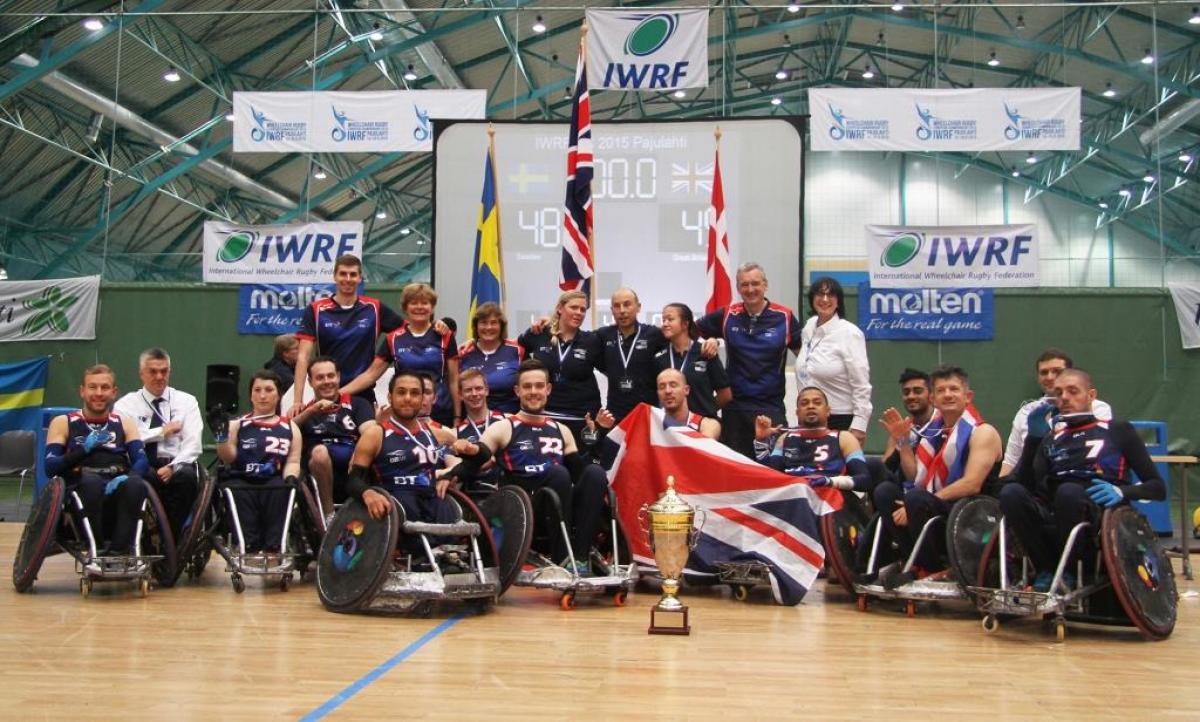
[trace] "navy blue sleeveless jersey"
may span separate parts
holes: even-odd
[[[374,419],[374,411],[370,403],[360,397],[353,397],[343,394],[337,400],[338,406],[330,413],[311,416],[299,425],[306,448],[315,444],[340,444],[352,446],[357,442],[362,424]],[[308,406],[316,404],[315,398]]]
[[[66,450],[69,453],[77,449],[82,449],[86,438],[95,430],[99,430],[104,435],[106,440],[94,449],[80,464],[80,468],[105,469],[117,469],[119,474],[129,469],[130,464],[124,430],[120,416],[111,412],[102,419],[87,419],[81,410],[67,413],[68,424]],[[78,470],[74,469],[64,476],[64,481],[71,483],[78,479]]]
[[[1087,484],[1093,478],[1101,478],[1111,483],[1119,484],[1128,480],[1129,466],[1120,446],[1113,437],[1113,430],[1107,421],[1093,420],[1077,426],[1061,425],[1054,431],[1051,440],[1042,447],[1047,455],[1049,482],[1052,488],[1065,481],[1075,480]]]
[[[838,431],[814,431],[798,430],[788,432],[781,444],[772,451],[772,457],[782,457],[782,471],[792,476],[802,476],[818,474],[829,476],[846,474],[846,462],[841,449]]]
[[[558,424],[551,419],[546,419],[543,423],[533,424],[521,420],[514,416],[507,418],[513,429],[509,443],[500,453],[498,459],[500,466],[513,476],[526,477],[538,476],[552,466],[562,465],[565,452],[565,444],[562,432]]]
[[[236,441],[236,457],[230,469],[233,473],[247,480],[263,480],[282,475],[293,441],[290,421],[283,417],[277,417],[275,421],[255,421],[248,415],[241,418]]]
[[[524,350],[516,341],[506,340],[493,353],[486,353],[476,345],[476,341],[469,341],[459,348],[460,372],[473,368],[479,369],[484,375],[488,388],[488,407],[506,413],[516,413],[519,409],[519,402],[513,390],[516,384],[518,368],[525,355]]]
[[[726,340],[727,354],[727,370],[733,398],[727,408],[734,411],[761,412],[771,409],[779,413],[784,413],[783,398],[786,386],[784,371],[788,350],[797,351],[801,343],[801,327],[793,311],[789,307],[769,302],[758,316],[751,316],[740,302],[705,315],[696,322],[705,337],[721,337]]]
[[[393,365],[395,371],[425,372],[433,377],[436,393],[433,411],[434,416],[456,416],[452,409],[452,399],[446,378],[448,361],[458,357],[458,347],[453,333],[439,334],[431,327],[419,335],[413,334],[406,323],[389,333],[380,341],[377,357]]]
[[[700,426],[704,416],[694,412],[689,412],[687,419],[682,423],[669,414],[664,414],[663,424],[664,428],[686,428],[700,433]]]
[[[439,467],[445,451],[430,428],[424,424],[419,424],[417,431],[412,433],[389,418],[382,423],[383,433],[382,445],[372,467],[378,484],[393,494],[432,490],[436,471]]]
[[[468,418],[458,425],[456,430],[457,438],[466,440],[477,444],[484,431],[490,426],[495,423],[504,421],[508,416],[498,411],[492,409],[487,418],[481,422],[475,422]],[[477,473],[474,478],[479,480],[492,481],[499,476],[500,470],[499,465],[494,463],[488,468]]]
[[[684,354],[677,353],[669,344],[655,355],[656,375],[665,369],[674,369],[682,372],[689,387],[688,403],[689,409],[711,418],[718,418],[718,409],[715,398],[715,393],[730,386],[724,365],[718,356],[707,359],[701,357],[701,342],[695,340]],[[656,398],[654,402],[658,406]]]
[[[614,324],[599,329],[596,333],[603,345],[601,369],[608,378],[607,407],[619,423],[638,403],[657,404],[656,378],[657,370],[655,355],[666,346],[666,342],[659,327],[638,323],[635,331],[626,337],[622,335],[618,326]]]
[[[600,394],[594,371],[600,368],[603,346],[596,334],[580,330],[569,343],[552,343],[552,337],[548,328],[535,335],[527,330],[517,339],[528,356],[538,359],[547,367],[553,387],[546,405],[546,412],[553,415],[581,418],[588,413],[595,414],[600,407]]]
[[[375,298],[359,296],[354,304],[348,308],[343,308],[331,298],[317,299],[303,313],[300,329],[296,334],[298,339],[313,341],[317,355],[327,355],[333,357],[344,382],[349,382],[368,368],[374,359],[375,341],[381,332],[389,332],[400,326],[402,320],[395,312]]]

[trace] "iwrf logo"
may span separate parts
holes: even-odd
[[[629,34],[626,39],[625,46],[626,54],[642,57],[649,55],[659,50],[667,43],[678,27],[678,17],[670,14],[655,14],[644,18]],[[630,19],[636,19],[640,16],[630,16]]]
[[[609,62],[605,71],[603,86],[637,89],[668,89],[680,85],[687,76],[690,62],[685,59],[674,62]],[[637,22],[627,35],[624,44],[624,54],[636,58],[649,58],[663,49],[675,34],[679,26],[679,16],[675,14],[656,13],[652,14],[633,14],[621,17],[622,21]]]
[[[219,247],[216,254],[217,260],[223,263],[235,263],[246,257],[254,247],[259,237],[259,233],[252,231],[236,230],[225,233],[226,237]]]
[[[893,268],[904,266],[918,256],[924,241],[922,234],[910,233],[902,233],[891,240],[882,254],[881,263],[885,266]]]

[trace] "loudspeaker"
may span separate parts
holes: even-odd
[[[240,367],[235,365],[217,364],[211,364],[206,367],[206,390],[205,407],[208,414],[216,412],[231,416],[236,416],[239,406]]]

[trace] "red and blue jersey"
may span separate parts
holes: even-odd
[[[406,322],[390,332],[379,343],[377,357],[393,365],[395,371],[423,372],[429,374],[434,380],[436,395],[432,415],[450,417],[454,416],[451,397],[446,378],[448,361],[458,357],[458,349],[453,332],[440,334],[431,327],[421,334],[414,334]]]
[[[82,448],[87,437],[94,431],[99,431],[102,439],[80,466],[84,468],[126,470],[130,467],[130,459],[121,417],[115,413],[110,413],[101,419],[88,419],[80,409],[67,414],[68,425],[66,449],[68,453]],[[64,482],[73,483],[79,477],[76,469],[63,474]]]
[[[366,370],[374,360],[375,342],[380,333],[391,331],[401,325],[402,320],[395,312],[375,298],[359,296],[353,305],[343,308],[332,298],[323,298],[313,302],[304,312],[297,338],[313,342],[317,355],[326,355],[334,358],[343,381],[348,382]]]
[[[479,369],[483,374],[488,387],[488,407],[507,413],[516,413],[519,409],[519,402],[514,391],[517,380],[517,370],[525,355],[524,349],[514,340],[506,340],[493,352],[487,353],[478,347],[476,341],[472,340],[459,347],[460,372],[473,368]]]
[[[792,309],[779,304],[768,303],[757,317],[748,313],[741,302],[705,315],[696,322],[705,337],[720,337],[725,339],[727,350],[727,371],[733,398],[727,408],[736,411],[760,412],[770,409],[782,414],[784,410],[783,398],[786,386],[784,372],[788,350],[797,351],[801,343],[800,325]]]
[[[290,421],[283,417],[276,417],[274,421],[256,420],[248,415],[241,418],[236,441],[236,456],[230,470],[233,474],[248,480],[262,480],[282,475],[291,447],[294,442]]]
[[[514,476],[523,477],[539,476],[551,466],[562,465],[565,453],[565,441],[558,423],[548,418],[540,423],[529,423],[514,416],[507,419],[512,426],[511,440],[498,457],[501,467]]]
[[[393,494],[433,489],[436,471],[444,458],[445,450],[431,429],[423,423],[419,423],[416,432],[410,431],[396,423],[391,417],[382,421],[383,437],[381,447],[372,466],[378,484]]]
[[[374,410],[370,403],[359,397],[353,397],[342,393],[337,400],[337,406],[329,413],[311,415],[299,425],[306,447],[318,444],[337,444],[353,446],[358,441],[361,425],[374,419]],[[310,407],[319,400],[315,399],[305,407]]]
[[[770,465],[792,476],[809,476],[813,475],[832,476],[846,474],[846,461],[842,452],[839,431],[821,430],[795,430],[787,433],[771,453],[772,461]]]
[[[1050,483],[1052,487],[1058,482],[1074,480],[1089,484],[1092,478],[1099,478],[1114,484],[1127,483],[1129,467],[1120,445],[1113,437],[1109,422],[1091,418],[1081,424],[1061,424],[1056,427],[1049,443],[1043,446],[1047,455]]]

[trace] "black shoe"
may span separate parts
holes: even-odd
[[[883,587],[888,590],[893,590],[915,580],[915,575],[910,571],[902,571],[902,566],[898,563],[886,567],[879,572],[879,580]]]

